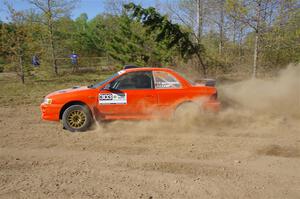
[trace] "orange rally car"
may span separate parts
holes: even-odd
[[[172,118],[176,115],[176,111],[187,104],[192,104],[197,105],[197,108],[207,110],[218,111],[220,104],[217,99],[217,91],[211,81],[207,81],[206,84],[198,84],[190,82],[174,71],[166,68],[141,68],[129,66],[101,82],[93,85],[82,87],[75,87],[68,89],[56,91],[46,96],[43,102],[40,106],[42,114],[42,119],[47,120],[58,121],[62,120],[64,128],[70,131],[84,131],[88,129],[95,120],[101,121],[105,120],[136,119]]]

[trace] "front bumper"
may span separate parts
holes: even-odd
[[[62,107],[60,106],[62,105],[54,104],[48,104],[42,103],[40,106],[41,111],[42,115],[43,116],[41,116],[43,120],[59,121],[60,120],[59,117],[60,111]]]

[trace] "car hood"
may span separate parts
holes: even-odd
[[[81,86],[83,87],[78,86],[74,86],[74,87],[61,90],[56,91],[49,94],[46,96],[49,97],[59,95],[66,94],[75,93],[84,91],[92,89],[93,88],[89,88],[86,86]]]

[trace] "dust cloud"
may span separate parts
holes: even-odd
[[[120,131],[134,133],[171,133],[204,132],[220,133],[228,131],[233,132],[237,131],[248,132],[248,131],[257,132],[265,131],[270,132],[270,129],[279,128],[282,126],[290,125],[296,128],[300,127],[300,94],[300,66],[290,65],[279,73],[278,76],[268,80],[256,79],[252,79],[224,85],[218,86],[219,98],[222,104],[221,112],[216,114],[212,113],[198,113],[196,116],[193,107],[188,107],[184,114],[186,114],[178,120],[164,121],[145,121],[137,122],[119,121],[97,125],[95,131],[106,132],[113,132]]]
[[[245,81],[240,82],[230,85],[226,85],[220,88],[223,93],[225,100],[235,103],[237,107],[250,110],[258,114],[273,114],[280,115],[286,117],[300,117],[300,66],[289,66],[288,68],[280,72],[278,77],[270,80],[252,79]]]

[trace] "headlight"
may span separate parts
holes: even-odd
[[[52,99],[48,98],[44,98],[44,99],[43,103],[46,104],[51,104],[52,103]]]

